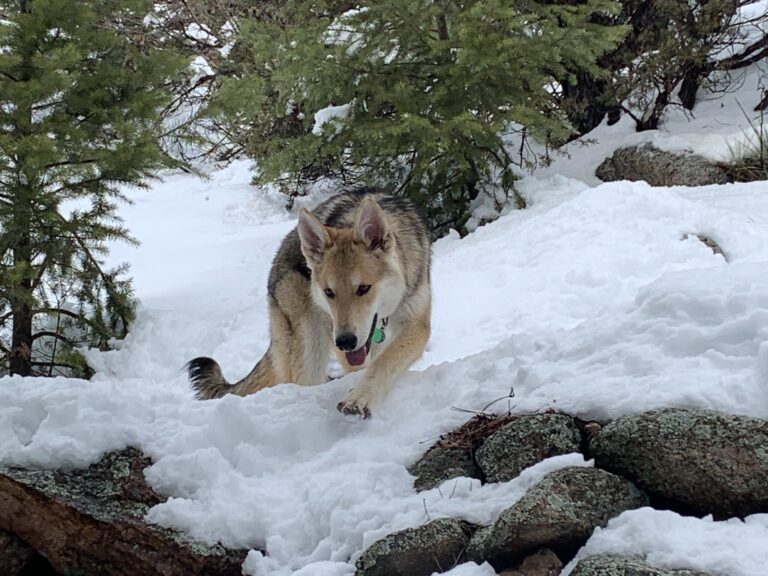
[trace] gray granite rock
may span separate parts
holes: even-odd
[[[444,447],[439,444],[429,450],[424,456],[408,469],[415,478],[414,485],[417,491],[427,490],[433,488],[448,479],[460,477],[470,477],[477,478],[479,474],[472,457],[470,449],[459,447]]]
[[[469,558],[478,562],[489,561],[497,568],[504,568],[533,551],[543,547],[555,550],[566,548],[572,549],[581,546],[588,538],[596,526],[605,526],[608,520],[627,510],[647,505],[647,497],[628,480],[599,469],[573,467],[559,470],[549,475],[531,489],[513,506],[502,512],[495,524],[478,530],[471,539],[468,549]]]
[[[590,449],[597,466],[629,478],[651,495],[662,499],[671,507],[700,514],[712,514],[719,519],[768,511],[768,421],[710,411],[685,409],[663,409],[623,417],[607,425],[590,441]]]
[[[705,574],[683,569],[664,569],[653,567],[639,558],[610,555],[595,555],[579,561],[570,576],[708,576]]]
[[[555,553],[548,549],[542,549],[527,557],[514,569],[502,571],[498,576],[559,576],[563,567],[563,564]]]
[[[403,530],[392,534],[376,542],[367,549],[357,561],[357,576],[429,576],[435,572],[447,571],[461,561],[468,542],[474,527],[467,523],[452,519],[438,519],[417,528]]]
[[[580,451],[581,435],[574,419],[568,415],[552,413],[550,414],[533,414],[516,417],[490,435],[476,452],[475,458],[487,482],[501,482],[508,481],[518,476],[524,469],[550,457]]]
[[[619,148],[596,169],[596,176],[605,182],[622,180],[637,181],[645,181],[654,186],[697,186],[726,183],[728,179],[725,172],[704,157],[691,153],[676,153],[660,150],[649,144]]]

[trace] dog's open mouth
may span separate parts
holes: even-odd
[[[347,362],[352,366],[359,366],[364,363],[370,350],[372,339],[378,320],[378,315],[375,313],[369,335],[364,345],[356,350],[350,352],[346,352],[345,355]]]

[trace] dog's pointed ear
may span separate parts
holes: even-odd
[[[310,268],[319,263],[326,249],[332,244],[332,240],[328,230],[310,211],[302,207],[299,214],[298,232],[302,251]]]
[[[372,197],[368,196],[362,202],[358,214],[356,223],[354,228],[356,237],[366,245],[371,251],[380,248],[385,251],[391,246],[391,235],[384,212],[379,205]]]

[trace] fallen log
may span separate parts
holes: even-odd
[[[162,500],[145,482],[143,471],[151,462],[137,450],[129,448],[121,451],[110,453],[89,468],[68,471],[40,470],[0,467],[0,530],[12,534],[47,560],[56,572],[98,576],[239,576],[246,550],[230,550],[218,545],[209,545],[194,541],[181,533],[146,523],[143,518],[150,507]]]

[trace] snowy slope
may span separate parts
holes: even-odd
[[[525,180],[522,189],[532,208],[507,215],[462,240],[450,237],[435,243],[434,330],[427,352],[370,422],[344,418],[334,408],[356,376],[311,388],[286,385],[248,397],[195,403],[180,367],[199,353],[217,356],[231,380],[244,375],[267,346],[265,286],[269,262],[282,236],[292,227],[294,215],[284,212],[279,198],[250,189],[244,163],[217,173],[209,183],[174,175],[148,192],[139,192],[124,214],[143,246],[113,254],[132,261],[142,307],[134,330],[116,351],[90,355],[99,372],[93,381],[4,379],[0,388],[0,451],[2,462],[39,465],[86,464],[107,450],[137,444],[156,461],[146,476],[169,500],[150,511],[150,521],[187,530],[201,539],[268,550],[268,558],[252,552],[246,567],[254,574],[353,574],[352,561],[368,545],[389,532],[448,515],[488,524],[542,475],[563,465],[588,465],[578,454],[547,460],[508,484],[482,486],[467,478],[417,496],[405,469],[441,434],[469,417],[451,407],[478,410],[514,389],[513,411],[526,412],[555,407],[584,417],[601,419],[660,406],[694,406],[768,418],[768,196],[765,183],[686,189],[653,189],[642,183],[612,183],[593,188],[563,177]],[[682,239],[685,233],[703,233],[719,242],[729,262],[694,238]],[[755,557],[761,564],[738,571],[707,566],[713,574],[752,575],[766,569],[766,558]],[[740,529],[764,534],[766,521],[754,520]],[[459,573],[488,574],[487,568],[466,567]],[[506,411],[508,401],[494,405]]]
[[[252,551],[244,567],[252,575],[351,576],[359,553],[383,535],[446,515],[489,524],[542,476],[565,465],[592,465],[576,453],[547,460],[506,484],[481,486],[477,480],[457,479],[440,488],[416,494],[406,468],[442,434],[470,417],[454,409],[530,412],[554,407],[585,418],[605,419],[661,406],[691,406],[768,418],[768,182],[696,188],[652,188],[642,183],[597,184],[590,171],[618,145],[646,138],[666,147],[700,148],[711,155],[744,132],[733,106],[715,117],[719,104],[704,103],[701,116],[673,131],[636,135],[626,126],[597,128],[600,142],[591,147],[572,146],[571,154],[519,183],[530,209],[510,213],[461,240],[452,235],[435,243],[433,333],[425,354],[368,422],[342,416],[334,409],[357,375],[308,389],[286,384],[250,397],[194,402],[181,366],[198,354],[216,357],[230,381],[245,375],[267,347],[266,282],[270,262],[282,237],[295,225],[296,212],[287,213],[280,195],[251,188],[247,162],[236,163],[204,182],[188,175],[171,174],[148,190],[130,191],[134,204],[121,209],[129,227],[143,243],[139,248],[116,246],[111,258],[131,262],[141,306],[132,333],[112,352],[88,354],[98,373],[92,381],[3,378],[0,382],[0,463],[45,466],[86,465],[108,450],[137,445],[156,462],[146,473],[151,484],[169,499],[151,510],[150,521],[186,530],[200,539],[267,550],[268,557]],[[596,533],[581,553],[636,552],[659,566],[688,567],[723,576],[768,575],[768,559],[764,550],[768,517],[759,514],[744,521],[712,522],[644,509],[624,514]],[[450,572],[457,576],[490,576],[492,568],[467,564]],[[695,234],[715,239],[726,256],[714,254]]]

